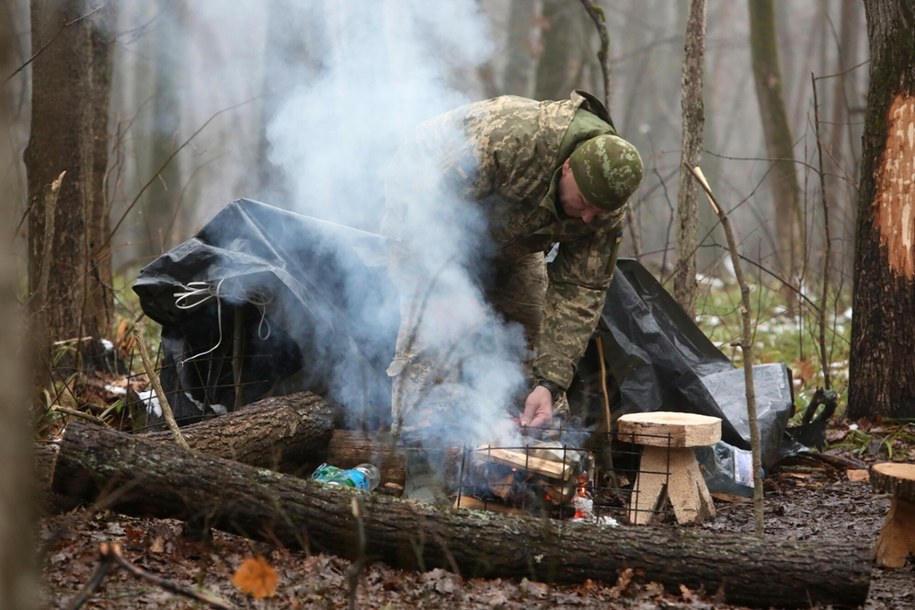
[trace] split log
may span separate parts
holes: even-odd
[[[870,480],[873,487],[879,491],[892,494],[892,503],[878,538],[874,553],[875,562],[878,566],[892,568],[904,568],[910,556],[915,556],[915,464],[903,463],[880,463],[872,466],[870,470]]]
[[[680,585],[722,592],[729,603],[761,607],[806,607],[818,603],[850,608],[865,602],[870,580],[869,548],[859,542],[788,541],[705,532],[694,528],[609,528],[591,524],[463,510],[439,511],[390,497],[322,486],[313,482],[204,455],[195,454],[148,440],[74,422],[62,440],[52,488],[57,492],[92,500],[128,514],[207,520],[211,526],[248,537],[340,555],[347,558],[380,560],[403,569],[458,569],[463,577],[525,577],[547,582],[574,583],[590,579],[614,583],[620,571],[631,567],[639,580],[660,582],[675,592]],[[356,499],[363,505],[358,513],[365,536],[365,557],[359,557],[358,530],[353,504]]]
[[[644,445],[629,511],[629,522],[648,525],[666,495],[670,499],[678,523],[697,523],[715,516],[714,504],[696,460],[694,447],[713,445],[721,438],[721,419],[697,414],[659,411],[655,412],[626,414],[619,418],[617,436],[625,442]]]

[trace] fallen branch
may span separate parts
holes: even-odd
[[[266,398],[226,414],[182,427],[182,434],[188,446],[193,451],[279,471],[300,474],[308,468],[312,469],[325,460],[334,427],[335,409],[320,396],[309,392],[303,392],[284,396]],[[164,444],[170,440],[170,432],[154,432],[140,435]]]
[[[766,607],[807,607],[817,603],[839,607],[857,606],[865,602],[870,580],[870,545],[861,539],[835,543],[814,540],[790,541],[706,532],[695,528],[610,528],[589,524],[461,510],[441,511],[375,493],[360,495],[366,557],[404,569],[459,568],[465,577],[527,578],[554,583],[579,583],[589,579],[613,583],[621,571],[631,567],[642,582],[657,581],[676,592],[682,584],[692,589],[721,590],[729,603]],[[308,547],[359,560],[359,522],[352,509],[353,492],[186,451],[149,440],[75,422],[69,425],[61,445],[52,489],[130,514],[205,521],[210,527],[290,547]]]
[[[165,420],[177,444],[185,449],[190,449],[189,445],[182,435],[175,419],[167,398],[166,394],[162,387],[159,377],[155,370],[150,359],[143,334],[141,325],[138,323],[134,328],[134,332],[136,339],[136,344],[142,360],[148,378],[154,389]]]
[[[718,203],[700,167],[688,168],[704,190],[723,227],[728,244],[735,275],[741,292],[741,302],[742,334],[740,346],[742,351],[748,421],[750,434],[754,488],[754,520],[757,535],[762,536],[764,532],[764,497],[762,464],[753,372],[753,357],[751,327],[751,305],[749,295],[750,290],[743,274],[738,247],[728,216]]]
[[[139,568],[124,558],[119,543],[101,543],[99,546],[100,564],[92,579],[71,604],[68,610],[77,610],[85,604],[97,590],[112,567],[119,567],[138,577],[150,582],[169,592],[184,596],[204,603],[220,610],[234,610],[234,606],[213,594],[182,586]]]

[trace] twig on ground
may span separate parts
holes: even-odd
[[[80,594],[75,603],[70,606],[70,610],[78,610],[97,589],[112,566],[120,567],[133,575],[148,581],[169,592],[184,596],[204,603],[220,610],[234,610],[234,606],[213,594],[182,586],[144,570],[125,559],[122,554],[120,544],[114,543],[100,543],[99,548],[101,563],[92,580]]]
[[[80,418],[98,425],[107,426],[105,421],[91,414],[67,407],[59,405],[53,405],[50,410],[53,412],[59,412],[76,417]]]

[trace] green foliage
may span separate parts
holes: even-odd
[[[824,387],[823,359],[820,355],[818,302],[808,294],[809,301],[800,297],[793,307],[797,314],[790,315],[782,294],[765,286],[756,284],[751,285],[753,348],[754,363],[784,363],[793,371],[795,403],[798,418],[817,387]],[[736,284],[726,285],[704,283],[697,301],[697,323],[706,335],[738,366],[742,366],[741,335],[740,290]],[[847,393],[851,322],[839,311],[839,304],[847,300],[847,295],[827,304],[825,339],[830,386],[839,396],[839,403],[844,409]]]

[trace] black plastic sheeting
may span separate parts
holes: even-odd
[[[664,410],[695,413],[722,418],[722,440],[740,449],[750,450],[750,432],[746,406],[744,370],[735,366],[704,334],[667,291],[640,263],[631,259],[620,259],[597,330],[603,344],[607,371],[619,387],[619,414]],[[785,453],[783,434],[793,411],[793,396],[790,372],[784,364],[754,365],[754,386],[764,468],[776,463]],[[594,365],[583,361],[579,370],[594,370]]]
[[[243,405],[267,394],[306,389],[329,395],[338,402],[366,405],[357,418],[383,422],[389,411],[390,385],[385,372],[393,351],[397,325],[395,295],[384,270],[385,240],[380,236],[310,218],[245,198],[226,205],[196,236],[166,253],[143,269],[134,288],[147,315],[162,325],[163,383],[178,420],[188,421]],[[742,369],[735,369],[648,271],[635,260],[621,259],[596,333],[601,339],[609,385],[619,390],[613,414],[662,410],[704,414],[722,418],[722,443],[708,469],[727,468],[734,452],[751,448]],[[784,432],[793,407],[790,371],[781,363],[753,367],[763,464],[767,468],[796,448],[786,444]],[[573,406],[595,401],[594,378],[602,370],[592,342],[568,396]]]
[[[385,371],[392,357],[398,319],[383,314],[398,309],[387,301],[397,298],[377,266],[384,262],[385,242],[380,236],[299,215],[246,198],[229,203],[193,237],[153,261],[141,271],[134,287],[144,312],[162,326],[162,384],[177,419],[187,423],[215,413],[223,413],[272,393],[302,390],[333,394],[362,411],[356,415],[368,421],[384,418],[389,410],[390,384]]]

